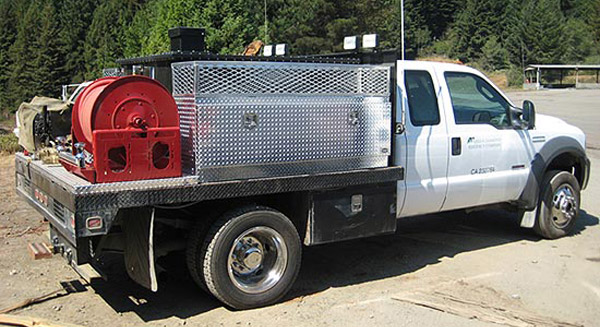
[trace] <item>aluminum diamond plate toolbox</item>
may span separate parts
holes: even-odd
[[[199,176],[201,181],[213,181],[298,175],[307,173],[343,171],[387,166],[391,143],[390,68],[386,66],[335,64],[299,63],[192,61],[172,64],[173,78],[173,93],[178,106],[181,124],[183,169],[186,174]]]

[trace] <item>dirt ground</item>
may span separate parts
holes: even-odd
[[[600,201],[600,175],[595,174],[594,164],[600,163],[600,151],[589,149],[593,172],[588,188],[583,194],[581,215],[572,236],[552,241],[542,240],[530,231],[519,227],[517,216],[500,211],[482,211],[469,214],[455,213],[403,219],[399,221],[396,234],[304,249],[302,267],[299,278],[291,292],[282,303],[257,310],[231,311],[198,289],[186,275],[184,266],[179,271],[160,276],[158,292],[154,294],[126,280],[108,283],[99,281],[87,286],[87,291],[56,298],[12,313],[18,315],[44,318],[55,323],[69,323],[90,326],[334,326],[495,326],[499,323],[510,326],[600,326]],[[27,242],[45,241],[47,228],[38,214],[14,194],[13,156],[1,156],[0,161],[0,308],[57,289],[61,281],[78,279],[78,275],[61,258],[33,261],[27,256]],[[555,114],[583,128],[588,134],[588,144],[600,146],[600,91],[546,91],[509,94],[518,104],[524,97],[534,100],[539,112]]]

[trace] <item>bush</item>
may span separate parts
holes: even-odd
[[[508,86],[511,87],[521,87],[523,86],[524,78],[523,72],[520,67],[513,65],[511,65],[509,69],[506,72],[506,74],[508,82]]]
[[[485,66],[485,64],[478,60],[474,61],[471,61],[466,63],[465,65],[472,68],[482,72],[487,75],[488,74],[492,72],[494,70],[488,70]]]
[[[435,40],[431,45],[424,48],[419,52],[419,57],[440,57],[449,58],[452,50],[452,42],[446,39],[441,39],[439,40]],[[457,60],[452,60],[455,62]]]
[[[584,64],[600,64],[600,55],[593,55],[586,58],[585,57]]]
[[[482,48],[482,56],[480,59],[484,69],[487,71],[494,71],[501,70],[506,68],[508,64],[509,53],[501,44],[495,36],[491,36]]]
[[[17,137],[13,134],[9,133],[7,134],[0,135],[0,153],[7,153],[11,154],[16,152],[20,150],[20,146],[19,146]]]

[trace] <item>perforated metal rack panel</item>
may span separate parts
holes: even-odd
[[[390,152],[391,132],[390,71],[388,67],[367,65],[251,62],[195,62],[173,63],[173,92],[181,117],[183,173],[200,176],[201,181],[214,181],[264,177],[288,176],[309,173],[339,171],[386,166]]]
[[[103,77],[110,77],[119,76],[123,76],[123,73],[121,69],[119,68],[106,68],[104,69],[103,70]]]

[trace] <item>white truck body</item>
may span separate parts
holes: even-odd
[[[445,74],[450,73],[459,74],[465,78],[477,78],[506,103],[515,106],[487,77],[477,70],[462,65],[430,62],[408,61],[397,61],[397,102],[403,104],[396,106],[396,122],[405,124],[406,132],[395,136],[395,149],[394,164],[405,167],[406,171],[405,180],[398,183],[398,218],[506,202],[517,202],[525,190],[536,154],[540,154],[541,148],[559,138],[568,138],[585,150],[585,135],[580,129],[554,117],[537,115],[535,129],[518,129],[511,126],[496,126],[488,122],[457,123],[450,89]],[[428,74],[431,78],[439,112],[439,123],[418,126],[411,118],[412,110],[408,100],[411,92],[407,88],[405,81],[406,72],[422,72]],[[461,138],[462,154],[452,155],[451,138]],[[485,98],[481,95],[476,104],[485,104]],[[522,226],[532,227],[532,221],[526,221]],[[495,102],[490,100],[489,106],[494,107]]]

